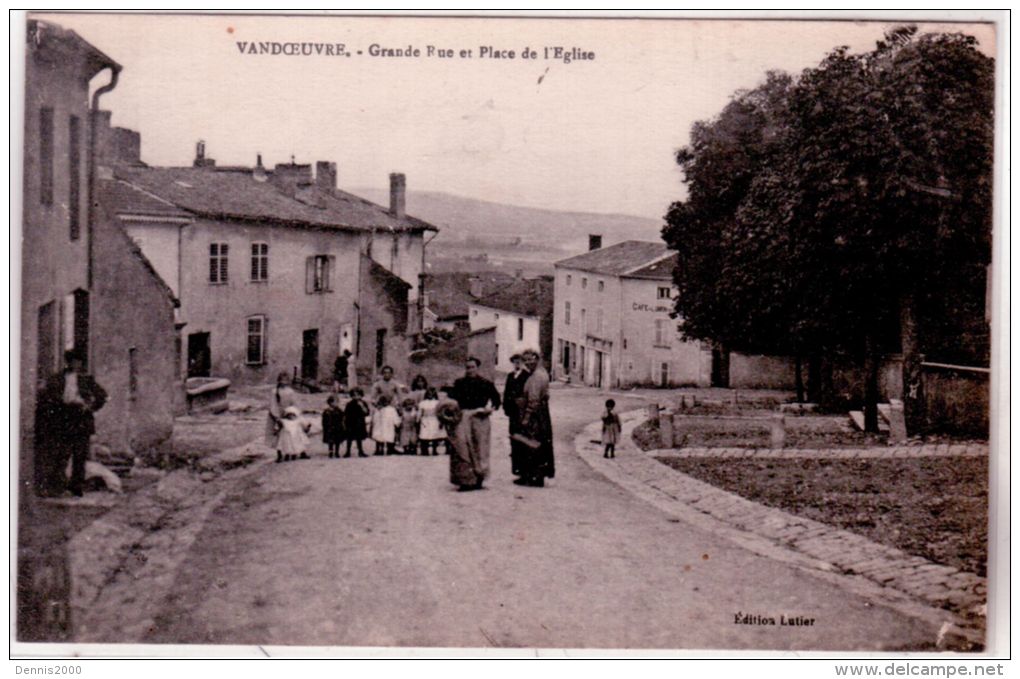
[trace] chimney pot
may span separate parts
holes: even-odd
[[[205,153],[206,149],[204,140],[199,140],[196,145],[196,155],[193,164],[194,167],[210,167],[215,166],[215,160],[211,158],[206,158]]]
[[[316,161],[315,183],[319,189],[330,192],[334,191],[337,187],[337,165],[335,162],[323,161]]]
[[[261,153],[257,153],[257,163],[253,170],[253,178],[259,182],[264,182],[268,179],[266,171],[263,165]]]
[[[390,173],[390,214],[398,219],[405,217],[406,199],[406,178],[404,174],[400,173]]]
[[[591,251],[597,250],[602,248],[602,235],[598,234],[589,234],[589,245],[588,250]]]

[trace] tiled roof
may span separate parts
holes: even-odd
[[[532,279],[520,279],[492,294],[478,299],[476,304],[489,308],[503,310],[520,315],[541,318],[552,314],[554,305],[553,294],[553,281],[551,277],[543,277]]]
[[[207,218],[252,221],[272,221],[300,226],[365,231],[382,229],[396,231],[437,230],[434,226],[410,216],[396,218],[383,207],[344,191],[322,191],[310,185],[298,187],[293,194],[284,190],[271,180],[257,181],[250,169],[192,168],[118,167],[115,172],[117,177],[186,211]]]
[[[672,281],[673,273],[676,262],[675,256],[662,258],[636,270],[633,270],[625,275],[629,278],[637,278]]]
[[[594,273],[616,276],[633,275],[632,273],[656,262],[669,253],[667,246],[661,242],[642,241],[630,240],[555,262],[557,268],[567,268]]]
[[[476,278],[480,280],[482,296],[492,293],[515,280],[511,275],[494,272],[481,272],[477,273],[461,272],[448,272],[444,273],[429,274],[426,280],[425,287],[428,298],[428,309],[434,313],[439,320],[454,320],[460,318],[466,319],[468,315],[468,306],[477,299],[470,295],[471,279]]]
[[[148,217],[193,218],[192,214],[180,209],[170,202],[159,198],[121,180],[99,180],[98,185],[100,190],[99,195],[101,201],[119,214],[139,215]]]

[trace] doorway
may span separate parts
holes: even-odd
[[[211,374],[211,364],[210,333],[206,332],[188,334],[187,348],[188,355],[187,374],[188,377],[209,377]]]
[[[58,364],[56,351],[57,337],[56,325],[57,321],[56,306],[55,302],[51,301],[39,307],[37,323],[37,343],[36,376],[38,385],[45,384],[50,377],[58,371]]]
[[[319,372],[319,354],[318,329],[304,330],[302,335],[301,374],[302,380],[309,381],[317,381]]]

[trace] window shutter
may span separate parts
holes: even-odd
[[[268,364],[268,317],[264,316],[262,318],[262,335],[261,358],[261,363],[264,365]]]
[[[228,246],[225,242],[220,245],[220,282],[225,284],[228,280]]]
[[[306,293],[310,294],[314,293],[315,273],[315,256],[306,257]]]
[[[331,255],[327,257],[327,262],[325,278],[325,289],[328,291],[333,291],[333,279],[335,267],[335,256]]]

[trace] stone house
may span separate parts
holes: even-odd
[[[602,249],[600,239],[593,238],[593,250],[555,263],[553,331],[553,376],[603,388],[611,388],[643,385],[673,387],[687,385],[705,386],[709,384],[712,365],[711,351],[699,342],[686,340],[677,330],[678,321],[670,317],[675,291],[672,282],[673,257],[663,242],[625,241]]]
[[[425,294],[424,309],[424,326],[426,330],[437,329],[452,332],[467,332],[472,328],[469,316],[469,305],[482,297],[494,293],[515,280],[512,276],[496,271],[486,272],[447,272],[426,274],[424,281]]]
[[[338,189],[336,163],[320,161],[314,166],[290,162],[266,170],[259,157],[255,167],[219,167],[205,155],[204,142],[199,142],[192,167],[146,167],[137,156],[126,134],[110,134],[125,143],[111,154],[111,174],[122,200],[111,209],[181,302],[176,319],[180,329],[179,370],[182,377],[224,376],[237,383],[264,383],[283,371],[309,383],[329,381],[335,356],[346,348],[354,353],[357,374],[367,380],[385,363],[400,369],[410,352],[412,336],[421,331],[420,278],[424,262],[424,234],[436,228],[405,213],[405,180],[402,174],[391,174],[391,201],[388,209]]]
[[[525,348],[537,348],[546,362],[552,359],[553,299],[553,276],[530,279],[519,278],[500,290],[469,304],[469,323],[472,331],[490,327],[495,328],[495,338],[494,358],[496,370],[504,373],[512,371],[513,366],[509,358],[516,352]]]

